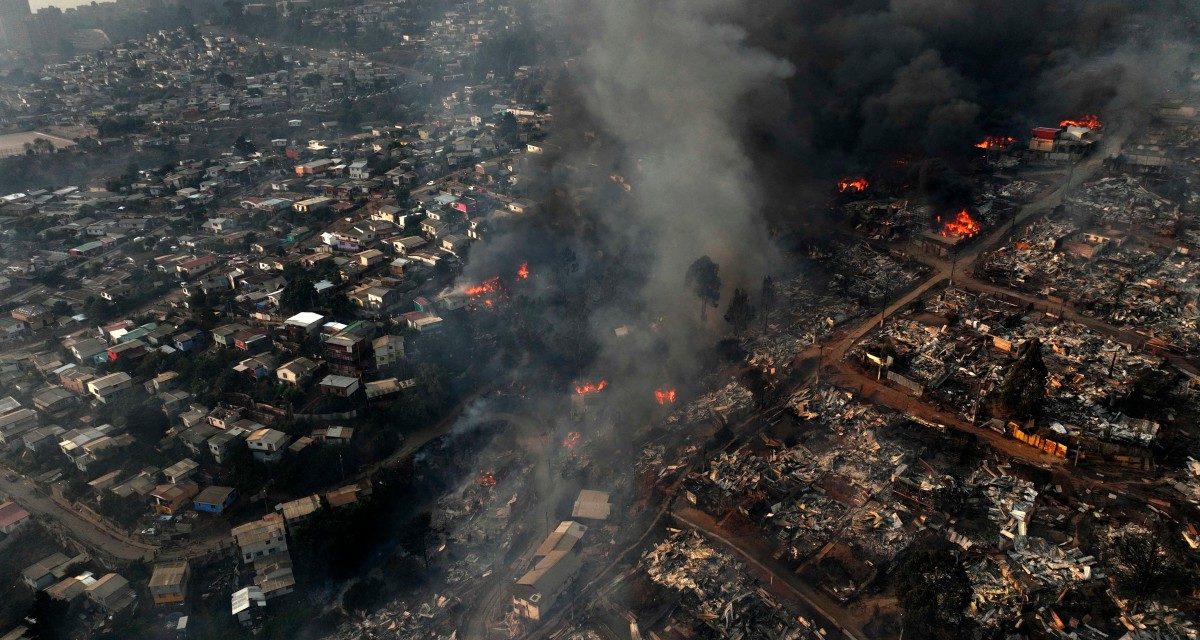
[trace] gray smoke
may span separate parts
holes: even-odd
[[[652,316],[677,317],[681,309],[695,310],[695,299],[682,284],[688,264],[705,254],[721,265],[725,285],[756,283],[768,267],[770,244],[761,214],[762,198],[738,125],[743,102],[757,90],[786,78],[793,71],[788,63],[746,44],[746,33],[722,17],[741,3],[731,0],[669,0],[662,2],[614,0],[602,3],[594,17],[595,32],[583,58],[587,79],[584,90],[587,106],[608,137],[618,141],[636,165],[628,179],[633,184],[631,218],[618,225],[630,234],[630,241],[645,243],[652,262],[642,295]]]

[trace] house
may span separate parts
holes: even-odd
[[[394,377],[364,383],[364,389],[368,399],[378,398],[397,393],[405,389],[414,387],[416,383],[415,379],[409,379],[401,381]]]
[[[275,510],[283,516],[288,526],[291,527],[306,519],[312,514],[321,508],[322,504],[319,495],[312,495],[276,505]]]
[[[237,498],[237,492],[233,487],[213,486],[205,487],[193,500],[193,507],[197,512],[212,513],[220,513],[232,505]]]
[[[298,386],[305,386],[313,378],[320,366],[320,364],[306,357],[299,357],[279,367],[276,371],[276,377],[282,382]]]
[[[12,448],[21,441],[22,436],[38,426],[39,422],[37,413],[31,409],[23,408],[0,416],[0,444]]]
[[[369,249],[355,254],[355,258],[359,265],[365,268],[373,267],[383,263],[386,259],[386,255],[381,251],[377,249]]]
[[[148,586],[154,605],[168,605],[183,604],[186,598],[188,581],[190,576],[190,568],[187,560],[172,561],[155,564]]]
[[[300,312],[288,318],[284,323],[285,332],[294,340],[302,340],[317,334],[325,322],[325,316],[314,312]]]
[[[30,514],[24,509],[12,501],[0,502],[0,533],[8,535],[13,533],[30,522]]]
[[[265,462],[276,462],[281,459],[285,450],[291,439],[286,433],[268,428],[263,428],[255,431],[248,436],[246,442],[255,459]]]
[[[48,414],[58,414],[68,409],[76,403],[78,399],[74,394],[62,387],[57,386],[53,386],[36,393],[33,397],[33,404],[38,410]]]
[[[239,435],[230,431],[222,431],[209,438],[207,442],[207,447],[215,462],[219,464],[224,463],[233,447],[233,443],[241,437]]]
[[[269,336],[265,331],[258,329],[244,329],[239,331],[232,336],[234,347],[240,350],[250,352],[256,352],[267,349],[271,347],[271,341]]]
[[[392,366],[402,361],[405,356],[405,346],[403,337],[395,335],[384,335],[372,341],[372,344],[376,368],[381,369]]]
[[[154,512],[164,515],[172,515],[182,510],[191,504],[192,500],[199,492],[199,487],[193,482],[187,481],[180,484],[165,484],[157,486],[150,494],[154,502]]]
[[[98,355],[107,351],[108,345],[104,340],[97,338],[86,338],[74,341],[68,349],[76,359],[81,363],[91,361]]]
[[[146,344],[139,339],[134,339],[121,343],[111,347],[107,351],[107,360],[111,363],[139,358],[146,354]]]
[[[238,373],[249,377],[255,380],[266,378],[275,370],[275,358],[269,355],[261,355],[244,359],[234,366],[233,370]]]
[[[119,612],[134,604],[136,600],[136,595],[126,579],[118,574],[110,573],[103,576],[87,587],[85,591],[85,596],[105,613],[111,615]]]
[[[360,384],[359,378],[330,374],[321,380],[320,385],[321,390],[325,393],[342,397],[349,397],[358,391]]]
[[[290,558],[285,556],[255,563],[255,572],[254,581],[255,585],[262,589],[263,595],[268,600],[291,593],[295,586],[295,579]]]
[[[350,292],[348,296],[355,305],[365,309],[379,311],[388,309],[398,302],[400,295],[398,290],[385,286],[376,286],[364,285]]]
[[[246,523],[232,529],[231,533],[240,550],[241,557],[244,563],[248,564],[263,559],[287,553],[288,549],[284,521],[281,515],[274,513],[268,513],[259,520]]]
[[[200,349],[206,344],[205,333],[197,328],[179,333],[174,336],[174,344],[175,348],[181,351],[187,352]]]
[[[324,351],[326,361],[331,371],[340,375],[359,376],[371,361],[370,347],[371,343],[362,333],[369,331],[373,333],[375,328],[371,325],[357,323],[326,339]]]
[[[348,168],[348,174],[351,179],[360,180],[365,180],[371,178],[371,173],[366,160],[359,160],[350,164]]]
[[[586,532],[588,527],[574,521],[562,521],[554,531],[545,538],[534,554],[534,560],[546,557],[556,551],[573,551]]]
[[[130,376],[123,372],[116,372],[88,382],[86,386],[88,393],[94,397],[100,402],[106,404],[115,399],[120,397],[132,388],[132,381]]]
[[[88,556],[84,554],[69,558],[59,551],[25,568],[22,572],[22,577],[25,583],[35,590],[42,590],[66,576],[68,570],[73,566],[87,561]]]
[[[40,330],[53,320],[53,315],[49,309],[42,305],[38,304],[28,304],[13,309],[10,313],[10,317],[18,322],[22,322],[32,330]]]
[[[538,621],[543,619],[563,591],[566,585],[579,569],[581,563],[578,557],[573,551],[555,550],[542,557],[533,568],[519,579],[514,588],[512,601],[519,614],[528,619]]]
[[[266,599],[260,587],[256,585],[252,585],[234,592],[231,596],[231,612],[243,626],[252,626],[265,615]]]
[[[183,443],[186,448],[194,454],[199,454],[201,451],[206,449],[208,440],[221,431],[207,422],[199,422],[178,433],[177,437]]]
[[[88,367],[77,367],[60,372],[59,376],[59,381],[62,386],[72,392],[81,395],[89,393],[87,389],[87,383],[95,379],[95,371]],[[100,351],[106,351],[105,348]]]
[[[314,213],[328,209],[335,201],[330,198],[322,196],[319,196],[295,202],[292,206],[295,212],[301,214],[307,214]]]
[[[420,248],[429,243],[426,239],[420,236],[408,236],[401,238],[396,238],[389,241],[389,243],[397,254],[401,255],[405,255]]]
[[[199,464],[189,458],[185,458],[169,466],[163,470],[163,474],[169,484],[179,484],[189,479],[199,468]]]
[[[605,520],[610,516],[611,506],[609,502],[609,494],[605,492],[583,489],[580,493],[573,506],[572,517],[599,520]]]
[[[349,444],[353,437],[354,429],[349,427],[336,426],[332,427],[314,429],[311,436],[315,441],[332,444]]]
[[[65,429],[56,425],[49,425],[33,429],[26,433],[21,438],[24,446],[28,451],[35,452],[41,451],[52,446],[56,446],[61,439],[61,436],[66,433]]]

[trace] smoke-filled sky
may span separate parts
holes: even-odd
[[[1174,0],[1149,3],[1132,0],[669,0],[530,0],[565,22],[545,31],[562,36],[576,63],[556,91],[554,146],[570,170],[549,173],[541,187],[574,202],[579,219],[564,227],[570,237],[510,235],[479,249],[470,262],[474,280],[549,246],[571,247],[573,270],[557,270],[557,291],[567,291],[565,308],[585,307],[602,369],[641,358],[627,353],[631,341],[612,338],[612,326],[625,322],[669,328],[660,336],[673,360],[683,358],[723,325],[719,312],[711,314],[707,331],[698,325],[697,300],[684,278],[688,263],[706,254],[719,264],[724,290],[722,309],[734,286],[754,291],[773,262],[767,220],[777,224],[825,215],[830,187],[838,175],[897,173],[896,181],[921,186],[938,206],[969,205],[970,183],[959,176],[982,134],[1025,136],[1029,127],[1095,112],[1114,127],[1143,118],[1152,104],[1188,81],[1177,74],[1194,49],[1196,3]],[[595,189],[577,198],[588,164],[595,166],[593,184],[605,184],[610,172],[620,172],[632,187],[630,194]],[[597,137],[614,150],[612,161],[583,160]],[[615,262],[639,272],[639,279],[603,282]],[[582,293],[605,289],[598,303]],[[555,181],[574,173],[575,187]],[[559,324],[551,317],[545,331],[552,336]],[[581,236],[580,227],[598,230],[591,238]]]
[[[41,8],[53,6],[64,9],[74,7],[91,4],[93,0],[30,0],[31,10],[36,11]]]

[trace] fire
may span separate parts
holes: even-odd
[[[671,388],[665,388],[663,389],[656,389],[654,392],[655,398],[659,405],[664,405],[673,404],[676,400],[677,394],[675,389]]]
[[[850,192],[856,193],[865,191],[869,185],[869,181],[864,177],[858,177],[856,178],[844,178],[838,181],[838,191],[843,193]]]
[[[1004,149],[1015,143],[1015,138],[1010,136],[987,136],[982,140],[974,145],[976,148],[988,150],[989,149]]]
[[[529,276],[529,267],[527,262],[520,265],[517,271],[517,279],[527,279]]]
[[[608,382],[603,379],[596,383],[588,383],[575,387],[575,393],[579,395],[586,395],[598,393],[604,390],[608,386]]]
[[[1073,126],[1084,127],[1095,130],[1103,126],[1097,115],[1091,114],[1087,114],[1077,120],[1067,119],[1060,121],[1059,126],[1064,127]]]
[[[497,291],[500,287],[499,276],[494,276],[477,285],[469,287],[465,291],[466,294],[473,297]]]
[[[940,233],[943,237],[952,237],[956,236],[964,238],[971,238],[978,234],[982,229],[981,225],[974,219],[970,215],[966,209],[962,209],[955,215],[953,219],[946,221],[941,228]]]
[[[582,435],[580,432],[569,432],[563,441],[563,448],[572,449],[580,442]]]
[[[477,481],[477,485],[484,487],[493,487],[497,485],[497,480],[492,472],[481,472]]]

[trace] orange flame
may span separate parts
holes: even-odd
[[[1077,126],[1095,130],[1103,126],[1097,115],[1091,114],[1087,114],[1077,120],[1067,119],[1060,121],[1059,127]]]
[[[575,393],[579,395],[586,395],[598,393],[604,390],[608,386],[608,382],[603,379],[596,383],[588,383],[575,387]]]
[[[529,276],[529,267],[527,262],[520,265],[517,271],[517,279],[527,279]]]
[[[859,177],[855,178],[844,178],[838,181],[838,191],[843,193],[850,192],[863,192],[869,187],[869,181],[864,177]]]
[[[966,209],[962,209],[955,215],[953,219],[946,221],[941,228],[940,233],[943,237],[955,237],[970,238],[975,236],[982,230],[982,226],[974,219],[970,215]]]
[[[1016,141],[1014,137],[1008,136],[986,136],[983,140],[973,145],[977,148],[982,149],[1003,149],[1009,147]]]
[[[654,391],[656,401],[661,405],[673,404],[676,400],[677,395],[675,389],[671,388],[667,388],[663,389],[658,389]]]
[[[495,276],[484,281],[478,285],[468,287],[465,291],[466,294],[473,297],[497,291],[500,286],[499,276]]]
[[[582,436],[580,432],[569,432],[563,441],[563,446],[568,449],[573,449],[580,441]]]
[[[477,482],[479,486],[488,487],[493,487],[497,485],[497,480],[493,474],[489,472],[481,472]]]

